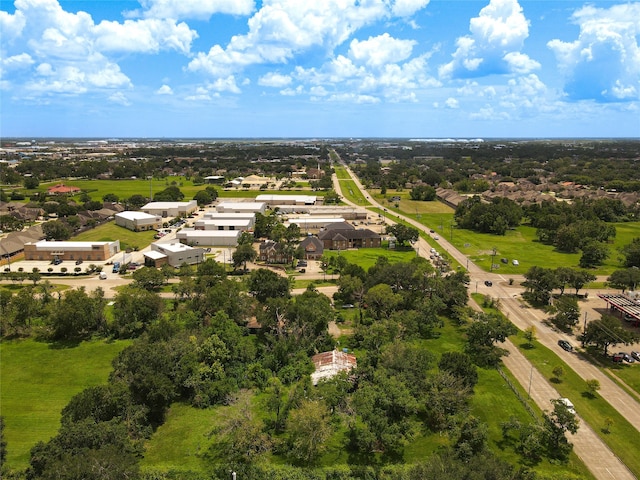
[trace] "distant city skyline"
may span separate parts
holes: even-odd
[[[463,138],[640,138],[640,2],[613,1],[479,0],[105,0],[0,0],[0,133],[1,137],[140,138]]]

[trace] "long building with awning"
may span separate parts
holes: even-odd
[[[604,300],[607,304],[609,310],[613,310],[615,312],[620,312],[621,315],[627,315],[627,318],[632,318],[633,324],[636,326],[640,326],[640,301],[637,300],[625,294],[612,294],[604,293],[602,294],[598,294],[598,297]]]

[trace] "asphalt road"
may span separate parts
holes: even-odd
[[[502,312],[519,328],[523,330],[534,324],[536,328],[538,340],[556,353],[585,380],[596,379],[600,382],[601,388],[597,393],[621,413],[636,429],[640,432],[640,405],[636,398],[632,397],[578,353],[568,354],[557,345],[558,339],[564,336],[548,327],[543,322],[547,315],[538,310],[526,308],[521,298],[522,287],[508,285],[508,280],[498,274],[485,272],[472,262],[443,237],[439,237],[438,242],[441,248],[462,265],[467,266],[472,286],[479,293],[487,294],[494,298],[499,298]],[[576,435],[571,436],[570,440],[574,445],[574,450],[597,479],[605,480],[637,479],[597,435],[590,426],[581,419],[580,428]],[[515,345],[508,341],[504,346],[511,354],[504,358],[504,364],[514,375],[526,391],[531,384],[531,398],[543,410],[551,410],[551,400],[562,397],[541,373],[537,371]],[[352,179],[373,207],[384,208],[368,195],[356,176],[347,168]],[[428,257],[430,245],[421,238],[417,245],[419,254]],[[428,228],[410,218],[393,214],[424,232],[429,233]],[[340,182],[334,177],[334,186],[337,193],[341,195]],[[484,280],[490,280],[494,283],[492,287],[485,286]],[[630,442],[637,441],[629,438]]]

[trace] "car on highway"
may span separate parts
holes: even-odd
[[[573,351],[573,347],[572,346],[568,341],[564,340],[560,339],[562,340],[558,340],[558,345],[566,351],[571,352]]]
[[[567,408],[567,410],[571,413],[575,415],[576,412],[573,404],[568,398],[564,398],[564,397],[559,399]]]
[[[488,280],[485,280],[484,282],[485,286],[490,287],[492,286],[492,281]]]

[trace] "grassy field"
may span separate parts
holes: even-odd
[[[489,271],[492,263],[492,250],[496,248],[495,264],[499,266],[497,271],[504,275],[525,273],[534,265],[549,268],[556,268],[562,266],[578,268],[580,253],[568,254],[556,251],[553,246],[542,244],[537,240],[535,228],[525,225],[509,231],[503,236],[477,233],[455,227],[454,210],[440,202],[421,202],[408,199],[408,192],[391,190],[383,196],[376,190],[371,190],[372,196],[386,207],[389,211],[399,213],[418,221],[452,243],[460,251],[484,270]],[[615,223],[617,235],[610,247],[610,255],[603,265],[592,271],[596,275],[609,275],[616,269],[623,268],[619,251],[621,247],[631,242],[633,238],[640,237],[640,222]],[[386,201],[392,196],[401,196],[397,208],[394,203]],[[508,264],[500,263],[501,258],[510,259]],[[515,266],[510,262],[517,258],[519,265]]]
[[[116,225],[114,221],[110,221],[95,228],[82,233],[72,238],[73,241],[107,241],[120,240],[120,245],[122,250],[129,248],[135,249],[136,248],[141,249],[147,246],[154,241],[154,237],[155,231],[134,232],[123,227]]]
[[[414,249],[403,250],[391,250],[384,248],[365,248],[357,250],[344,250],[339,252],[335,251],[326,251],[325,254],[328,257],[338,256],[339,255],[345,257],[349,263],[353,263],[358,265],[367,270],[376,263],[379,256],[386,257],[390,263],[403,262],[409,262],[416,254]]]
[[[56,434],[59,427],[60,413],[72,396],[87,387],[105,383],[112,368],[111,361],[118,353],[130,343],[125,341],[111,342],[98,341],[84,342],[72,348],[28,340],[22,341],[5,341],[0,344],[0,354],[1,362],[0,375],[1,379],[0,402],[5,423],[5,436],[7,443],[7,466],[14,469],[22,469],[28,465],[30,449],[39,441],[46,441]]]
[[[230,407],[223,407],[216,409],[197,409],[185,404],[174,403],[169,410],[164,424],[160,426],[146,445],[145,455],[141,462],[141,469],[152,469],[161,471],[176,470],[204,472],[206,466],[201,456],[207,449],[211,442],[207,436],[219,420],[225,417]]]
[[[65,185],[78,187],[88,194],[92,200],[101,200],[105,194],[115,194],[121,199],[127,198],[133,195],[138,194],[148,197],[165,189],[175,182],[184,195],[186,200],[192,199],[197,192],[205,189],[208,185],[195,185],[184,177],[169,177],[165,179],[155,179],[150,180],[138,179],[106,180],[69,180],[64,182]],[[274,193],[259,190],[231,189],[225,190],[222,186],[214,185],[220,197],[239,198],[254,198],[258,195],[266,193]],[[296,193],[310,193],[309,181],[298,181],[293,189],[281,190],[281,194]],[[38,189],[26,191],[27,195],[35,194],[39,191],[46,192],[47,188],[62,182],[57,182],[42,183]],[[322,196],[327,192],[312,192],[317,196]]]

